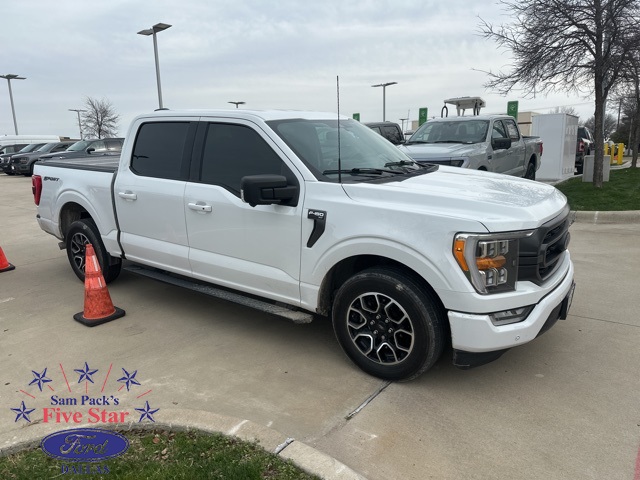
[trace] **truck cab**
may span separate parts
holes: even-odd
[[[478,97],[463,97],[445,101],[455,105],[459,116],[448,117],[448,107],[443,107],[441,118],[435,118],[424,123],[400,149],[419,163],[446,165],[535,179],[535,172],[539,169],[542,152],[542,141],[536,137],[526,137],[522,135],[514,118],[507,115],[480,115],[480,110],[484,105],[484,101]],[[474,115],[465,115],[465,110],[472,108]]]

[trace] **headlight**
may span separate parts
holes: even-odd
[[[499,234],[458,234],[455,238],[453,248],[453,254],[458,264],[477,291],[482,294],[489,294],[515,290],[518,272],[519,239],[532,235],[534,231],[524,231]]]
[[[464,164],[465,160],[463,159],[453,159],[449,162],[451,166],[460,167]]]

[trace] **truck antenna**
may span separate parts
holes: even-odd
[[[337,133],[338,147],[338,177],[339,183],[342,183],[341,174],[342,170],[341,165],[340,140],[340,101],[339,80],[339,76],[336,77],[337,89],[337,101],[338,129]]]

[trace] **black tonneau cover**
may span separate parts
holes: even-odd
[[[37,162],[43,165],[74,169],[98,171],[113,173],[117,170],[120,159],[120,155],[103,155],[97,156],[94,155],[85,157],[65,159],[53,159],[41,162]]]

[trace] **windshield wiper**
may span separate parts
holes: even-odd
[[[384,167],[401,166],[417,165],[418,164],[414,161],[400,160],[402,161],[390,162],[385,164]]]
[[[462,141],[452,140],[440,140],[433,143],[448,143],[461,144],[466,143]]]
[[[416,140],[414,141],[409,141],[405,142],[405,145],[412,144],[422,144],[433,143],[431,142],[420,140]]]
[[[377,168],[353,168],[351,169],[347,169],[337,170],[339,169],[331,170],[326,170],[322,172],[323,175],[332,174],[351,174],[355,175],[362,174],[368,174],[379,175],[383,173],[388,173],[397,174],[401,172],[393,170]]]

